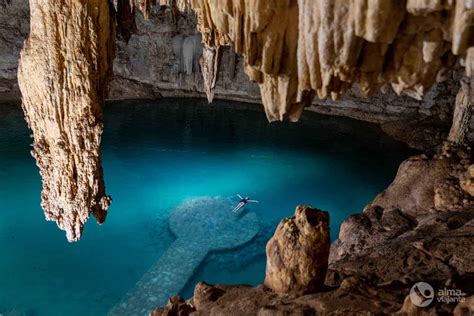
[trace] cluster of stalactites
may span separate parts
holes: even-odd
[[[329,97],[336,99],[354,84],[358,82],[362,95],[369,95],[390,85],[398,94],[406,94],[419,100],[435,82],[443,79],[444,70],[451,68],[460,60],[466,66],[466,74],[470,75],[474,54],[474,2],[470,0],[330,0],[188,0],[198,17],[198,28],[203,35],[203,42],[209,47],[233,45],[235,51],[245,56],[247,73],[251,79],[259,83],[263,101],[269,120],[280,120],[286,118],[297,120],[304,106],[310,103],[314,93],[322,99]]]

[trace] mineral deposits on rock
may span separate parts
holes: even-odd
[[[162,96],[206,96],[201,71],[188,75],[178,71],[181,58],[173,51],[173,40],[175,36],[184,37],[197,34],[194,14],[188,11],[177,16],[171,10],[158,6],[152,6],[147,21],[141,13],[130,13],[130,0],[117,1],[122,9],[117,12],[117,28],[116,55],[114,62],[114,75],[110,87],[109,97],[114,99],[135,98],[156,98]],[[358,88],[354,86],[336,101],[315,99],[309,110],[327,114],[348,116],[372,122],[388,124],[385,129],[392,135],[403,141],[407,141],[406,137],[414,135],[416,141],[408,140],[411,146],[424,149],[430,147],[444,137],[449,130],[456,94],[459,88],[459,70],[453,76],[450,71],[442,71],[445,81],[435,83],[432,89],[419,101],[407,96],[397,96],[390,88],[369,97],[361,96]],[[0,62],[0,99],[19,98],[16,77],[17,58],[24,39],[28,33],[29,8],[27,0],[11,0],[1,8],[0,23]],[[258,85],[248,80],[248,76],[244,72],[244,59],[232,52],[231,48],[224,48],[218,71],[215,93],[216,98],[224,98],[250,102],[260,102],[260,94]],[[471,130],[474,130],[474,120],[471,120]],[[474,140],[474,131],[469,136]],[[406,133],[407,129],[415,133]]]
[[[246,71],[250,79],[259,83],[263,102],[269,120],[298,119],[304,106],[309,105],[315,92],[322,99],[329,97],[334,99],[340,96],[354,84],[358,83],[362,93],[369,95],[389,84],[399,94],[406,94],[420,100],[446,68],[452,68],[456,62],[456,56],[465,58],[466,74],[470,77],[473,54],[468,53],[474,45],[472,26],[474,22],[474,10],[463,0],[459,0],[442,3],[425,1],[373,0],[347,1],[310,0],[246,1],[233,0],[222,2],[210,0],[188,0],[198,16],[198,29],[202,32],[204,43],[209,46],[232,45],[237,53],[245,55]]]
[[[282,221],[278,226],[273,236],[268,242],[266,248],[267,260],[265,284],[276,292],[285,293],[291,292],[296,293],[306,293],[313,292],[322,288],[325,277],[330,244],[329,233],[329,217],[328,213],[306,206],[298,206],[293,217],[288,218]]]
[[[47,220],[55,221],[60,228],[66,231],[68,241],[75,241],[80,238],[83,226],[92,213],[100,224],[105,220],[110,199],[105,193],[99,149],[101,136],[103,128],[101,108],[110,74],[113,55],[113,20],[110,16],[108,2],[99,0],[84,1],[66,0],[51,0],[47,1],[34,0],[30,2],[31,17],[30,34],[21,53],[18,78],[22,94],[23,107],[27,121],[33,133],[34,140],[32,153],[35,158],[42,177],[43,186],[41,203]]]
[[[474,208],[473,202],[467,193],[460,189],[460,180],[462,182],[468,171],[469,163],[472,159],[472,153],[469,148],[461,146],[452,146],[447,142],[433,152],[412,157],[406,160],[400,165],[396,178],[389,187],[375,198],[371,205],[386,208],[396,208],[401,210],[409,216],[415,217],[428,212],[433,208],[455,211],[459,209]]]

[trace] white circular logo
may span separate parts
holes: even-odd
[[[434,297],[434,291],[433,287],[429,284],[424,282],[419,282],[415,284],[411,287],[410,294],[410,298],[413,304],[419,307],[425,307],[427,306],[433,301]]]

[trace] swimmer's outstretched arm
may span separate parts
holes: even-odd
[[[238,194],[236,194],[239,198],[240,199],[242,200],[244,198]]]
[[[259,203],[259,201],[255,200],[248,200],[247,202],[255,203]]]

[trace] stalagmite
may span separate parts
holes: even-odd
[[[60,228],[66,231],[68,241],[76,241],[80,238],[84,224],[92,213],[100,224],[104,222],[111,199],[105,193],[99,149],[103,127],[101,106],[105,96],[105,89],[110,73],[113,54],[113,21],[110,17],[108,1],[99,0],[80,1],[72,0],[31,0],[31,31],[21,53],[18,77],[23,99],[23,107],[27,121],[33,133],[34,140],[32,153],[36,160],[43,181],[42,204],[47,220],[55,221]]]

